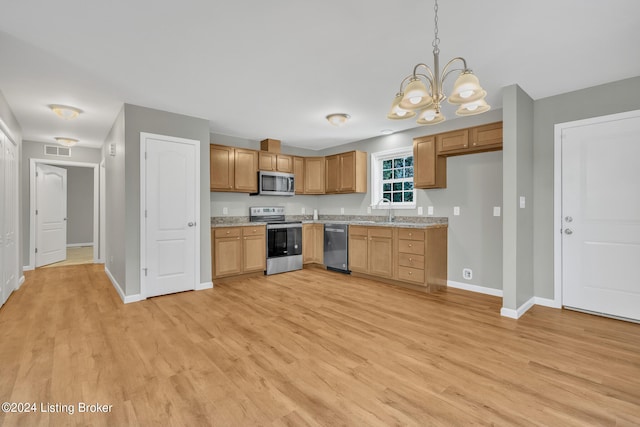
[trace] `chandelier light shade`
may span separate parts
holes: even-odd
[[[60,144],[69,147],[73,146],[79,142],[77,139],[66,137],[55,137],[54,139]]]
[[[55,114],[62,118],[66,120],[70,120],[76,118],[83,111],[74,107],[64,105],[56,104],[52,104],[48,106]]]
[[[448,100],[449,103],[458,106],[456,114],[462,116],[474,115],[488,111],[490,107],[485,100],[487,93],[481,86],[478,79],[468,67],[465,59],[461,57],[456,57],[449,61],[441,71],[439,63],[438,10],[438,0],[435,0],[434,12],[435,30],[435,36],[432,44],[434,61],[433,68],[421,62],[415,66],[412,74],[404,78],[400,85],[400,91],[396,94],[387,117],[392,120],[405,119],[418,116],[417,123],[421,125],[430,125],[440,123],[446,119],[441,110],[442,103],[447,97],[443,91],[444,82],[452,73],[458,73]],[[457,64],[462,68],[452,68]]]
[[[327,114],[326,119],[333,125],[339,127],[343,125],[349,120],[351,116],[349,114],[341,113],[336,113],[328,115]]]

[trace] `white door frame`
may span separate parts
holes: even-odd
[[[195,241],[194,243],[196,251],[194,283],[194,290],[198,289],[200,282],[200,232],[201,228],[200,207],[201,203],[200,196],[200,141],[163,135],[141,132],[140,135],[140,239],[140,295],[142,300],[148,298],[148,285],[145,274],[146,262],[146,244],[147,239],[145,223],[146,197],[146,172],[145,151],[147,138],[157,139],[172,142],[176,142],[193,145],[195,146],[195,182]]]
[[[93,197],[93,254],[94,262],[98,262],[99,258],[99,164],[58,160],[54,160],[30,158],[30,200],[29,205],[30,227],[30,240],[29,265],[24,267],[24,270],[33,270],[35,266],[36,226],[35,212],[36,200],[36,168],[38,164],[43,164],[55,166],[65,166],[93,168],[94,174]]]
[[[563,285],[562,280],[562,222],[562,134],[563,130],[575,127],[599,123],[636,117],[640,117],[640,110],[631,111],[586,119],[569,122],[561,123],[555,125],[554,149],[554,243],[554,296],[553,307],[562,308],[562,289]]]

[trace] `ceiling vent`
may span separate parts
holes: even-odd
[[[62,157],[71,157],[70,150],[72,150],[68,147],[55,146],[45,145],[44,147],[44,151],[45,155],[48,155]]]

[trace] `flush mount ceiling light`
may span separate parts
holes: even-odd
[[[326,118],[331,124],[338,127],[343,125],[349,120],[351,116],[349,114],[339,113],[336,113],[328,115],[327,114]]]
[[[434,60],[433,69],[423,63],[415,65],[413,73],[402,80],[399,91],[394,98],[387,118],[395,120],[411,118],[418,115],[417,123],[421,125],[441,123],[446,119],[441,110],[441,103],[447,98],[443,91],[443,84],[445,80],[451,73],[459,72],[451,94],[448,98],[449,103],[459,106],[455,114],[462,116],[478,114],[488,111],[490,107],[484,99],[487,94],[480,85],[478,79],[468,67],[465,59],[461,57],[452,58],[440,71],[439,59],[438,14],[438,1],[435,0],[434,10],[435,14],[435,36],[432,43]],[[455,62],[460,62],[463,68],[450,69]]]
[[[54,139],[60,144],[69,147],[73,146],[80,141],[77,140],[77,139],[65,137],[55,137]]]
[[[52,104],[48,106],[55,114],[62,118],[66,120],[70,120],[75,118],[84,111],[74,107],[56,104]]]

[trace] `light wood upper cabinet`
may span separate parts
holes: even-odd
[[[235,149],[232,147],[216,145],[210,145],[210,191],[234,191],[234,178],[235,174],[234,169]]]
[[[302,239],[303,249],[303,263],[306,264],[313,263],[322,264],[323,263],[324,241],[324,224],[303,224],[303,235]]]
[[[436,135],[437,153],[439,154],[450,153],[465,150],[469,147],[469,133],[468,129],[463,129]]]
[[[326,157],[325,164],[325,189],[326,193],[366,193],[367,189],[367,153],[359,151],[352,151]]]
[[[257,192],[258,153],[256,151],[212,144],[210,147],[210,191]]]
[[[289,173],[293,173],[293,157],[288,155],[279,154],[265,151],[259,151],[259,171],[275,171]]]
[[[436,136],[427,136],[425,137],[415,138],[413,142],[414,168],[414,188],[446,188],[446,158],[437,156],[436,151]]]
[[[293,159],[293,171],[295,178],[294,182],[295,184],[295,194],[304,194],[304,186],[305,174],[304,157],[294,156]]]
[[[258,152],[253,150],[241,149],[235,149],[235,190],[241,192],[247,192],[254,193],[258,191],[257,177],[258,165]]]
[[[489,151],[489,149],[498,150],[502,149],[503,137],[503,126],[502,122],[497,122],[489,124],[475,127],[470,129],[470,145],[471,149],[476,150]]]
[[[213,267],[213,277],[216,278],[232,276],[247,273],[263,271],[266,269],[266,226],[260,226],[224,227],[212,229]]]
[[[325,157],[304,157],[304,194],[325,194]]]

